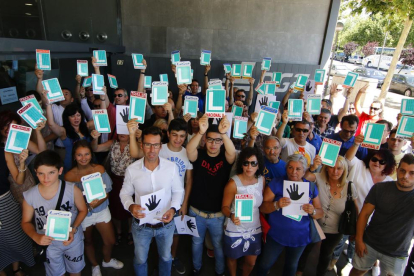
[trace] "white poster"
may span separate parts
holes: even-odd
[[[129,134],[127,127],[128,118],[129,114],[129,106],[125,105],[116,105],[116,126],[117,134]]]
[[[178,234],[188,234],[197,237],[199,237],[198,230],[196,223],[196,219],[193,217],[192,217],[185,215],[183,220],[181,220],[181,216],[175,217],[174,220]]]

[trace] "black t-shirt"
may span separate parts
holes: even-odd
[[[220,154],[215,157],[211,157],[208,155],[206,150],[198,149],[198,158],[193,163],[193,181],[191,193],[189,199],[190,205],[200,210],[208,212],[217,212],[221,211],[222,202],[224,189],[229,179],[229,175],[231,168],[231,164],[228,163],[225,156],[225,151],[221,150]]]
[[[372,187],[365,200],[365,203],[369,203],[376,206],[370,222],[364,234],[364,242],[379,252],[386,255],[394,257],[407,257],[410,245],[414,232],[414,217],[413,213],[414,207],[414,191],[405,192],[398,189],[395,181],[377,183]]]

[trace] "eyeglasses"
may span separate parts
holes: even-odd
[[[85,91],[92,91],[94,89],[90,88],[86,88],[88,89],[85,89]]]
[[[381,108],[370,107],[371,110],[373,110],[377,111],[381,109]]]
[[[375,163],[375,162],[379,162],[380,165],[385,165],[386,163],[386,161],[384,160],[378,159],[377,157],[373,156],[370,160]]]
[[[346,130],[342,129],[342,133],[343,132],[347,134],[355,134],[356,132],[356,130]]]
[[[258,166],[258,162],[256,161],[244,161],[243,163],[242,161],[242,166],[246,167],[250,165],[249,164],[253,167],[257,167]]]
[[[157,143],[153,144],[149,143],[143,143],[143,146],[147,149],[151,148],[152,147],[155,149],[159,149],[161,145],[161,143]]]
[[[206,139],[208,143],[210,143],[221,144],[223,140],[220,138],[216,138],[216,139],[208,137],[207,139]]]
[[[124,97],[124,94],[114,94],[115,97]]]
[[[349,108],[349,110],[355,110],[355,108]]]
[[[294,128],[296,132],[300,132],[307,133],[310,131],[308,129]]]

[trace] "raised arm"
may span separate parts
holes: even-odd
[[[231,125],[227,118],[227,116],[224,116],[220,122],[219,127],[218,125],[218,130],[222,137],[225,150],[225,153],[226,159],[229,164],[233,164],[235,160],[236,156],[236,152],[235,149],[234,144],[231,140],[227,135],[227,132]]]
[[[204,85],[202,89],[202,93],[205,97],[206,93],[206,92],[208,88],[208,74],[211,68],[210,64],[205,66],[204,75]]]
[[[96,59],[93,55],[92,57],[92,65],[94,69],[95,74],[101,74],[100,71],[100,67],[96,65]]]
[[[226,94],[226,98],[230,97],[229,96],[229,87],[230,73],[226,73],[225,76],[226,74],[225,86]]]
[[[141,136],[142,132],[139,128],[138,123],[135,119],[132,119],[128,121],[127,126],[129,133],[129,138],[130,144],[129,142],[130,148],[130,154],[132,158],[134,158],[138,159],[143,157],[143,152],[140,146],[141,142]],[[137,138],[137,136],[137,133],[139,134]],[[137,139],[138,139],[139,142],[137,142]]]
[[[66,136],[66,132],[64,128],[55,123],[54,117],[53,115],[52,108],[48,100],[46,98],[45,106],[46,104],[46,116],[48,125],[52,132],[54,133],[59,137]],[[43,95],[47,95],[47,91],[44,91]]]
[[[234,83],[235,79],[234,77],[230,77],[230,83],[229,98],[229,106],[232,106],[234,102]]]
[[[94,152],[108,152],[113,142],[113,140],[109,140],[101,144],[98,144],[98,138],[102,135],[96,130],[92,130],[90,134],[93,139],[92,140],[90,144],[93,151]]]
[[[208,128],[209,124],[208,122],[208,118],[205,114],[200,118],[199,123],[199,132],[195,135],[193,137],[189,142],[187,145],[186,149],[187,151],[187,155],[189,159],[189,161],[193,162],[197,159],[198,155],[198,153],[197,148],[199,144],[201,139],[206,132]]]
[[[144,92],[145,75],[145,73],[146,69],[141,69],[138,85],[137,91],[140,92]],[[143,58],[142,62],[146,67],[147,65],[145,58],[144,60]]]
[[[368,84],[367,84],[359,90],[356,96],[354,104],[355,108],[356,114],[358,117],[362,114],[362,109],[360,101],[362,94],[366,93],[366,89],[368,88]]]
[[[46,123],[46,121],[42,121],[37,124],[37,128],[35,130],[36,143],[32,142],[34,141],[29,141],[28,148],[29,151],[33,153],[37,154],[47,149],[46,142],[41,132],[41,130],[45,127]]]
[[[76,75],[75,79],[76,83],[75,89],[74,98],[77,102],[78,103],[82,102],[81,101],[80,91],[81,85],[81,81],[82,77],[80,75]]]
[[[351,95],[353,91],[353,87],[349,88],[348,87],[347,91],[343,108],[342,108],[338,114],[338,121],[341,122],[342,118],[346,115],[349,107],[349,101],[350,95]]]
[[[288,121],[288,114],[287,110],[285,110],[282,115],[282,123],[278,130],[277,131],[276,136],[280,141],[282,140],[284,131]]]
[[[37,79],[36,88],[36,92],[41,96],[42,100],[42,106],[45,107],[45,98],[43,97],[46,97],[43,93],[44,88],[42,84],[43,79],[44,71],[37,68],[37,64],[35,67],[35,71],[34,72]]]
[[[284,108],[290,97],[290,95],[295,91],[291,88],[289,88],[288,92],[285,94],[280,105],[281,105],[283,109],[284,111]]]
[[[249,80],[250,88],[248,96],[246,101],[246,105],[249,107],[252,103],[253,95],[254,88],[253,88],[255,80],[256,79],[250,78]]]
[[[176,103],[175,114],[176,118],[177,116],[178,118],[181,113],[183,104],[183,97],[187,88],[187,85],[185,84],[180,84],[182,85],[178,85],[179,92],[178,95],[177,101]]]
[[[24,183],[26,171],[27,169],[25,162],[28,156],[29,151],[25,148],[19,155],[19,167],[17,167],[12,153],[6,152],[5,153],[5,158],[7,166],[9,170],[10,174],[15,182],[20,185]]]
[[[353,145],[348,149],[345,155],[345,158],[350,161],[353,160],[353,159],[355,156],[361,143],[363,142],[364,138],[363,134],[361,134],[355,137]]]
[[[168,116],[168,120],[167,124],[169,125],[172,120],[174,119],[174,115],[172,110],[172,106],[171,104],[167,102],[168,103],[165,103],[163,107],[164,107],[164,108],[167,112]]]

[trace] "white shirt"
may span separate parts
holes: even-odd
[[[288,156],[292,155],[293,154],[301,154],[306,158],[308,163],[308,168],[312,164],[314,159],[316,155],[316,150],[314,146],[307,142],[305,146],[301,146],[297,144],[294,140],[294,138],[286,139],[288,138],[282,138],[280,142],[281,142],[282,149],[281,154],[281,159],[286,162]],[[301,152],[300,148],[302,148],[305,152]]]
[[[175,164],[161,157],[159,159],[159,165],[152,171],[147,169],[144,164],[144,157],[132,164],[126,169],[124,182],[120,194],[121,201],[125,209],[128,210],[131,204],[136,204],[141,205],[141,196],[150,194],[165,188],[165,194],[164,198],[167,203],[161,212],[164,213],[173,207],[178,211],[181,207],[181,203],[184,193],[184,189],[180,179],[177,167]],[[150,222],[152,224],[156,224],[161,221],[155,219]],[[135,195],[135,203],[132,197],[132,195]]]
[[[169,149],[167,144],[163,144],[161,149],[159,153],[159,156],[173,162],[177,165],[178,170],[183,186],[184,184],[184,180],[186,172],[186,170],[191,170],[193,169],[193,165],[191,163],[188,158],[187,153],[185,148],[181,147],[181,151],[177,152],[172,151]]]

